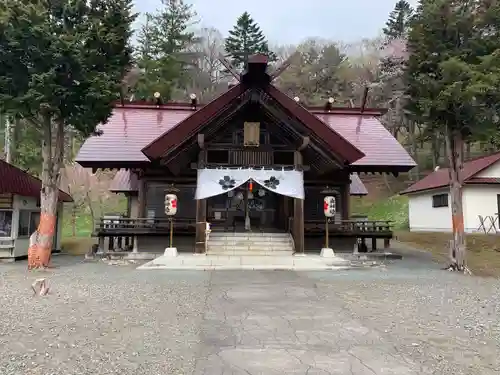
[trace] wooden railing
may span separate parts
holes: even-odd
[[[121,218],[117,219],[100,219],[96,224],[94,231],[94,236],[145,235],[169,235],[170,227],[170,219],[168,218],[155,219],[149,218]],[[196,220],[179,218],[173,218],[174,231],[177,233],[182,232],[196,233]]]
[[[343,220],[337,223],[329,222],[329,229],[330,235],[339,236],[363,237],[368,238],[374,237],[379,238],[391,238],[393,233],[391,221],[367,221],[347,220]],[[306,220],[304,224],[306,234],[309,233],[325,233],[325,220]]]

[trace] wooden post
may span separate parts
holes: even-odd
[[[171,217],[170,220],[170,248],[174,247],[173,246],[173,217]]]
[[[341,198],[342,200],[341,205],[342,213],[341,211],[342,216],[342,220],[349,220],[350,218],[350,179],[349,177],[347,185],[344,185],[343,189],[341,191],[342,196]]]
[[[305,249],[304,242],[304,200],[302,199],[294,198],[294,231],[295,253],[304,253]],[[295,151],[294,158],[294,162],[295,166],[302,165],[302,156],[300,151]]]
[[[206,199],[197,200],[196,207],[197,207],[196,212],[196,236],[195,253],[204,253],[205,249],[206,235],[205,236],[206,225],[207,203]]]
[[[145,218],[146,216],[146,198],[147,188],[145,180],[144,180],[142,175],[137,176],[141,179],[139,180],[138,195],[138,217],[141,218]]]
[[[329,228],[328,217],[325,217],[325,248],[329,248]]]
[[[206,237],[205,230],[206,232],[207,212],[207,199],[201,199],[196,201],[196,224],[195,247],[195,253],[206,253]],[[198,144],[201,150],[198,155],[198,165],[205,162],[206,157],[206,153],[204,151],[204,137],[201,133],[198,136]]]

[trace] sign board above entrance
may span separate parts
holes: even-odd
[[[260,123],[258,122],[245,122],[244,125],[244,146],[251,147],[258,147],[260,144]]]

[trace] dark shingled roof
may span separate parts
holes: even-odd
[[[465,184],[487,184],[498,183],[498,178],[489,178],[473,177],[500,160],[500,151],[491,155],[485,156],[470,160],[464,163],[463,167],[462,176],[461,176]],[[412,185],[400,193],[401,195],[420,192],[446,187],[450,185],[449,171],[447,167],[433,172],[428,175],[421,180]]]
[[[29,197],[39,197],[42,186],[41,180],[2,160],[0,160],[0,194],[9,193]],[[72,202],[73,200],[69,194],[59,189],[59,200],[65,202]]]
[[[110,189],[111,192],[119,193],[134,192],[138,192],[138,183],[137,176],[129,170],[124,169],[120,169],[116,174],[112,182]],[[368,194],[367,190],[365,186],[357,174],[352,174],[351,177],[350,191],[350,195],[357,196],[362,196]]]

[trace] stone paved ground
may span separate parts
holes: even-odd
[[[29,284],[44,273],[27,274],[24,262],[12,265],[0,265],[0,374],[123,374],[218,374],[263,374],[349,374],[353,375],[460,374],[483,375],[500,374],[500,282],[496,280],[465,277],[443,271],[419,257],[410,257],[378,269],[298,273],[285,271],[199,272],[137,271],[132,267],[80,262],[77,258],[60,256],[55,259],[60,268],[47,272],[53,289],[48,297],[30,296]]]

